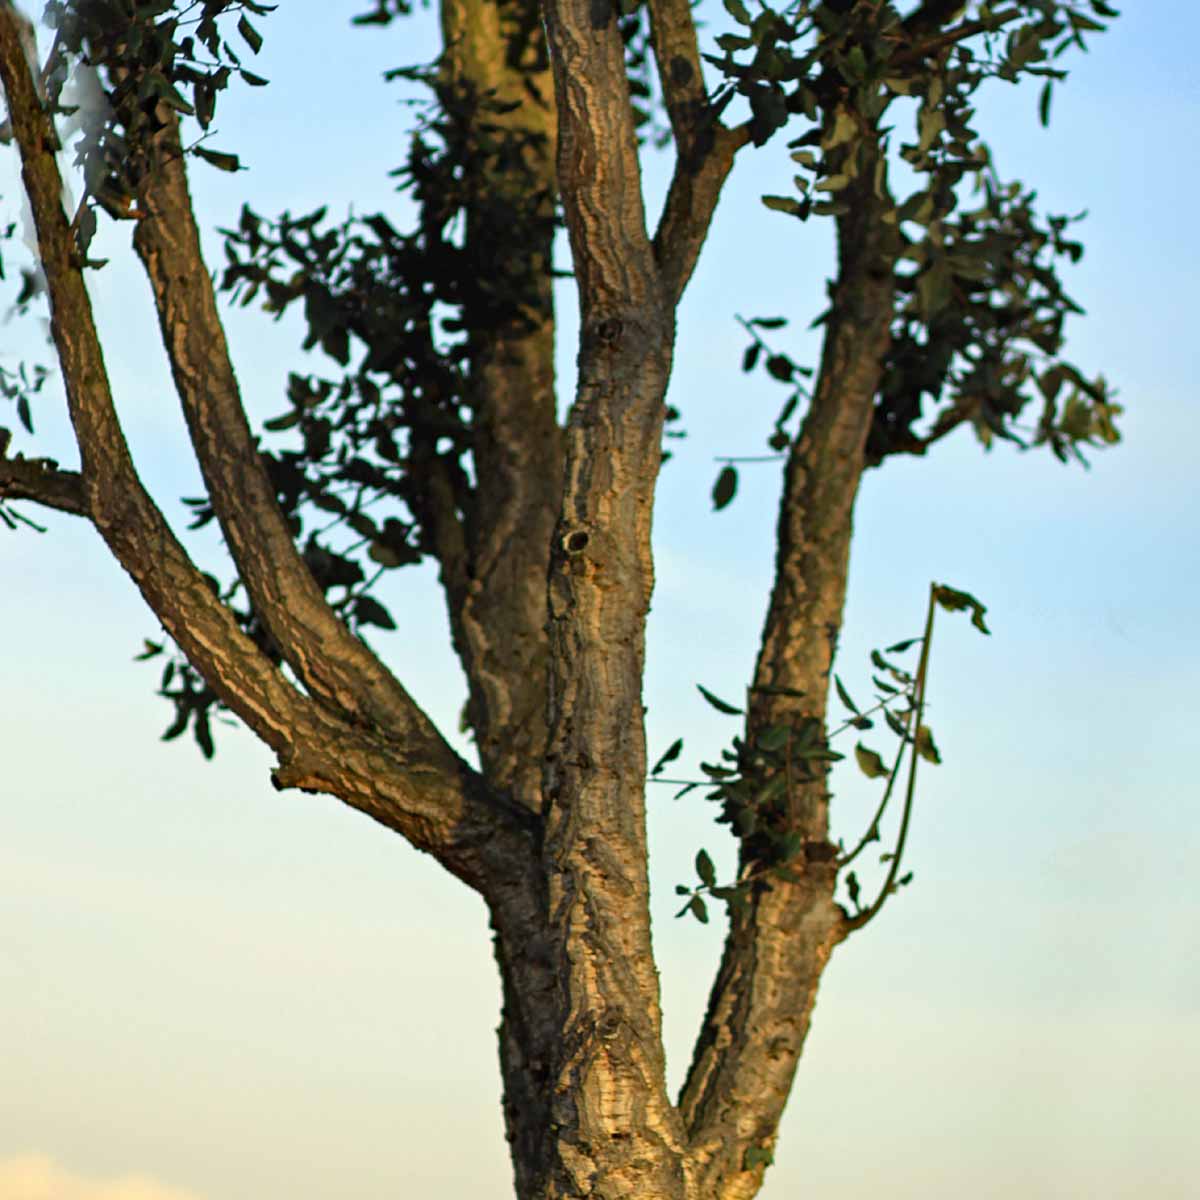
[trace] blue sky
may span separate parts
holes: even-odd
[[[1036,91],[994,91],[979,118],[1002,171],[1036,185],[1047,211],[1090,211],[1068,289],[1089,312],[1071,326],[1070,357],[1120,388],[1125,444],[1094,457],[1090,472],[953,438],[924,461],[895,461],[867,478],[858,507],[849,607],[838,669],[849,685],[867,682],[866,651],[917,632],[930,578],[972,590],[989,605],[990,640],[950,616],[940,620],[930,689],[943,766],[924,775],[909,852],[916,879],[877,922],[835,953],[764,1197],[922,1197],[1190,1197],[1200,1159],[1190,1120],[1200,1071],[1200,919],[1192,866],[1200,847],[1193,765],[1200,653],[1194,616],[1198,569],[1194,283],[1200,264],[1194,234],[1197,7],[1163,0],[1130,9],[1057,92],[1049,131],[1036,124]],[[49,517],[50,533],[1,538],[0,817],[0,1200],[243,1200],[263,1196],[384,1198],[401,1188],[487,1200],[510,1195],[494,1038],[499,1002],[482,905],[427,858],[331,799],[272,791],[268,756],[240,730],[222,731],[217,761],[157,739],[169,715],[152,693],[157,671],[129,661],[156,626],[101,544],[79,522]],[[791,314],[799,331],[819,309],[831,257],[827,231],[766,212],[756,198],[791,177],[773,146],[736,171],[682,312],[672,397],[689,432],[660,481],[647,689],[652,754],[683,734],[686,764],[711,755],[735,730],[698,698],[695,682],[735,697],[750,672],[769,580],[778,474],[774,465],[746,469],[733,507],[709,512],[715,454],[760,453],[780,398],[775,386],[737,371],[744,339],[733,314]],[[425,49],[411,30],[350,31],[344,19],[367,5],[285,2],[268,21],[260,66],[272,87],[230,95],[216,142],[252,168],[234,179],[197,167],[192,176],[206,230],[232,221],[245,194],[261,212],[393,205],[387,171],[402,159],[405,113],[379,74]],[[142,282],[113,239],[114,262],[91,281],[117,398],[143,476],[177,526],[197,483]],[[719,945],[719,928],[672,921],[674,894],[700,844],[726,865],[733,851],[703,805],[651,795],[654,908],[673,1078],[681,1076]],[[455,730],[463,692],[430,571],[387,581],[400,629],[378,646],[444,729]],[[280,412],[286,372],[305,368],[295,326],[236,309],[228,327],[247,402],[259,419]],[[38,437],[15,448],[74,461],[60,399],[53,392],[37,407]],[[834,779],[837,831],[852,837],[874,796],[851,770]],[[5,363],[42,351],[35,329],[5,326]],[[780,340],[799,362],[816,357],[812,334]],[[566,318],[560,371],[568,391],[573,353]],[[15,203],[10,153],[0,174],[3,204]],[[195,543],[202,564],[220,569],[218,544]],[[662,163],[649,163],[648,194],[661,192]]]

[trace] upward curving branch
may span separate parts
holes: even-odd
[[[872,195],[872,161],[851,187],[850,214],[839,219],[839,267],[817,385],[809,412],[787,462],[778,523],[776,575],[758,661],[746,736],[748,746],[766,726],[824,719],[830,671],[844,604],[854,503],[864,465],[864,449],[890,336],[894,260],[899,248],[891,228],[877,218],[881,200]],[[723,956],[680,1103],[700,1176],[711,1194],[731,1199],[755,1195],[770,1155],[812,1015],[818,984],[832,950],[849,932],[845,914],[833,900],[837,853],[828,840],[828,794],[823,776],[789,786],[787,825],[803,847],[784,876],[755,887],[745,907],[733,912]],[[750,843],[743,844],[743,868],[754,865]],[[879,154],[878,146],[865,142],[868,154]]]
[[[676,305],[689,281],[714,216],[717,202],[738,150],[749,142],[748,131],[724,128],[711,108],[705,85],[695,23],[688,0],[650,0],[651,34],[658,78],[665,100],[676,147],[676,164],[652,246],[670,302]]]
[[[57,137],[37,93],[23,42],[28,26],[8,1],[0,4],[0,71],[22,162],[22,177],[33,214],[51,305],[51,329],[62,367],[69,409],[81,454],[83,507],[169,632],[215,686],[228,696],[230,705],[273,749],[287,745],[289,724],[301,698],[239,628],[233,615],[217,601],[201,573],[195,568],[138,479],[118,421],[72,233],[61,204],[62,182],[56,161]]]
[[[488,891],[530,859],[529,822],[496,799],[420,714],[415,735],[405,738],[353,724],[295,688],[241,628],[179,543],[138,477],[116,413],[77,248],[61,202],[63,188],[56,158],[59,141],[35,88],[23,40],[29,28],[8,0],[0,0],[0,74],[22,163],[22,177],[34,219],[50,300],[51,322],[82,465],[81,474],[54,477],[58,489],[79,489],[80,510],[88,516],[170,635],[221,698],[279,757],[276,785],[328,791],[398,831],[480,891]],[[29,487],[46,503],[51,491]]]
[[[175,115],[171,112],[155,141],[152,165],[139,182],[137,200],[143,216],[138,220],[133,244],[150,280],[164,344],[208,493],[252,604],[302,684],[319,700],[359,723],[432,742],[440,740],[432,725],[374,653],[336,617],[296,548],[248,424],[217,308],[210,276],[202,258]]]

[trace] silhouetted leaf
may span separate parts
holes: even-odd
[[[736,469],[731,465],[725,465],[719,474],[712,490],[712,499],[715,511],[719,511],[728,505],[734,497],[737,489],[738,478]]]
[[[729,715],[735,715],[742,714],[743,710],[730,704],[719,698],[710,692],[701,685],[697,684],[697,688],[709,704],[720,712]]]

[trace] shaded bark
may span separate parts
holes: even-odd
[[[466,300],[464,318],[470,332],[471,376],[469,399],[474,413],[472,456],[476,485],[459,512],[447,494],[435,517],[449,618],[469,686],[468,717],[488,780],[533,813],[540,808],[541,759],[545,749],[546,575],[562,475],[562,441],[556,412],[551,251],[554,232],[556,115],[545,40],[536,3],[528,0],[442,0],[442,22],[447,54],[443,64],[443,84],[469,114],[472,154],[466,166],[470,194],[465,244],[475,277],[475,290]]]
[[[87,516],[86,499],[81,476],[76,472],[62,470],[50,459],[32,459],[18,456],[12,459],[0,457],[0,500],[25,500],[76,516]]]

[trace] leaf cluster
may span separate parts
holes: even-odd
[[[772,877],[795,879],[812,865],[827,864],[842,872],[854,928],[875,916],[888,896],[912,881],[912,873],[899,874],[912,809],[917,759],[938,765],[942,758],[924,714],[934,609],[969,612],[973,626],[988,635],[985,606],[970,594],[938,583],[931,586],[924,634],[871,652],[873,704],[860,708],[841,679],[834,675],[835,692],[848,714],[841,724],[828,731],[818,718],[804,715],[760,728],[748,721],[749,737],[735,736],[718,763],[699,764],[710,788],[705,797],[723,804],[718,823],[730,824],[739,842],[741,869],[734,883],[719,884],[710,855],[702,848],[694,860],[698,883],[676,885],[676,895],[686,898],[676,915],[708,922],[706,896],[735,906],[745,903],[751,889]],[[897,743],[890,762],[860,739],[854,747],[854,760],[867,779],[885,781],[882,796],[865,830],[853,848],[806,841],[799,831],[804,791],[821,782],[832,764],[845,756],[830,749],[830,743],[844,732],[872,730],[879,715]],[[906,755],[910,763],[908,788],[893,848],[879,856],[888,874],[874,902],[861,904],[862,885],[856,872],[848,869],[870,844],[882,840],[882,825],[894,796]],[[651,782],[683,782],[676,799],[706,784],[698,780],[684,781],[659,778],[665,766],[681,757],[684,739],[676,738],[652,768]],[[742,715],[744,711],[697,685],[706,701],[724,715]],[[920,646],[920,660],[914,672],[903,668],[893,658]],[[801,694],[784,691],[794,700],[803,701]]]
[[[49,0],[44,13],[45,23],[57,31],[54,51],[51,94],[57,112],[75,113],[57,104],[58,90],[74,62],[95,70],[104,88],[105,105],[98,111],[80,113],[81,134],[76,144],[76,165],[83,170],[88,202],[77,219],[79,243],[84,256],[96,226],[95,203],[116,219],[137,216],[133,200],[139,180],[154,164],[154,135],[164,127],[168,113],[194,117],[205,133],[213,124],[218,96],[235,76],[252,86],[263,86],[269,81],[241,65],[245,49],[257,55],[264,40],[248,15],[266,15],[276,6],[243,0]],[[238,170],[238,156],[197,143],[190,151],[221,170]],[[228,35],[226,17],[236,17],[237,44]]]

